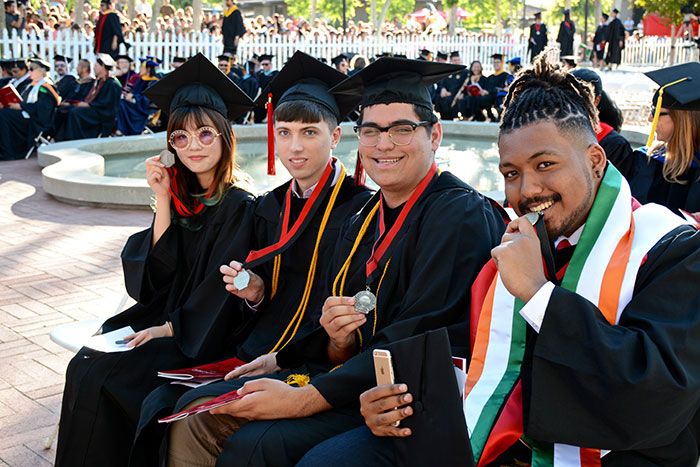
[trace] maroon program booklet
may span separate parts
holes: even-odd
[[[3,107],[7,107],[13,103],[22,103],[22,98],[19,94],[16,89],[12,84],[8,84],[0,89],[0,103]]]
[[[226,374],[240,366],[247,363],[235,357],[218,362],[190,368],[158,372],[158,376],[171,379],[192,381],[195,380],[206,380],[223,379]]]
[[[207,411],[245,397],[245,395],[240,395],[237,390],[224,394],[204,403],[164,418],[158,420],[159,423],[169,423],[186,418],[191,415]]]

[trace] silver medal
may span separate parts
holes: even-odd
[[[233,284],[236,289],[240,291],[244,289],[248,286],[250,279],[250,274],[245,270],[241,270],[233,280]]]
[[[524,215],[524,217],[534,226],[539,219],[542,214],[534,212],[529,212]]]
[[[160,162],[167,168],[172,167],[175,163],[175,155],[171,152],[167,150],[165,150],[160,153]]]
[[[355,310],[362,313],[367,314],[375,308],[376,304],[376,298],[374,294],[368,290],[364,290],[359,292],[354,296],[355,302],[354,306]]]

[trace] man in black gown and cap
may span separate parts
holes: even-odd
[[[608,49],[604,60],[609,71],[614,64],[616,69],[621,64],[621,53],[625,46],[625,32],[624,25],[617,16],[619,12],[617,9],[613,9],[611,13],[611,19],[607,27],[607,43]]]
[[[225,0],[226,9],[223,15],[223,20],[222,31],[224,48],[223,52],[225,55],[234,56],[236,55],[239,38],[245,34],[246,30],[243,21],[241,12],[237,5],[236,0]]]
[[[374,385],[371,350],[394,340],[419,334],[429,329],[448,326],[451,338],[466,345],[469,286],[499,240],[504,224],[496,206],[449,172],[439,172],[434,157],[442,138],[442,128],[434,113],[427,86],[463,68],[456,65],[383,57],[331,90],[338,96],[361,96],[362,113],[356,127],[362,164],[381,190],[342,229],[325,278],[327,297],[321,313],[320,328],[277,353],[274,368],[298,369],[288,380],[301,384],[297,388],[279,380],[284,372],[253,380],[233,380],[209,385],[223,393],[240,388],[243,398],[207,413],[201,413],[176,422],[172,430],[170,446],[177,449],[177,455],[168,459],[171,465],[211,464],[218,454],[220,465],[294,465],[309,448],[325,439],[364,423],[358,409],[358,394]],[[359,307],[368,301],[375,306]],[[469,248],[461,247],[468,238]]]
[[[63,100],[73,91],[76,83],[76,78],[69,71],[69,66],[72,61],[71,58],[59,55],[54,55],[54,66],[57,77],[54,84],[59,94]]]
[[[113,0],[102,0],[100,3],[100,14],[95,28],[94,43],[94,50],[95,54],[99,54],[103,53],[108,54],[115,60],[119,52],[119,45],[124,44],[128,47],[130,46],[125,40],[123,35],[119,16],[113,8]]]
[[[556,41],[560,44],[560,56],[567,56],[574,55],[573,42],[574,44],[575,25],[570,16],[570,10],[567,9],[563,11],[564,19],[560,24],[560,25]]]
[[[541,13],[537,12],[534,16],[535,22],[530,27],[530,33],[528,45],[528,49],[530,53],[530,61],[532,62],[536,56],[544,50],[547,45],[548,39],[547,33],[548,33],[546,25],[541,20]]]

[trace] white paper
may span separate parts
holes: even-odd
[[[135,347],[127,347],[126,344],[116,344],[116,341],[125,339],[123,338],[134,333],[134,331],[130,325],[107,333],[93,336],[89,338],[85,345],[85,346],[105,353],[131,351]]]
[[[201,386],[207,385],[219,381],[223,381],[223,377],[216,377],[218,378],[200,379],[196,381],[182,380],[171,381],[170,384],[188,386],[186,387],[195,388]]]
[[[467,379],[467,374],[458,367],[454,366],[454,369],[458,387],[460,393],[460,397],[464,400],[465,396],[464,391],[465,393],[465,386]]]

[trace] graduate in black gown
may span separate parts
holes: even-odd
[[[28,67],[27,60],[22,58],[16,59],[13,63],[12,69],[11,71],[13,78],[10,82],[15,88],[20,95],[21,95],[25,88],[27,88],[31,83],[31,79]]]
[[[54,84],[59,95],[63,100],[74,90],[76,79],[69,71],[69,67],[72,60],[71,58],[59,55],[54,55],[54,67],[58,77]]]
[[[117,114],[119,107],[121,92],[121,88],[118,81],[109,74],[115,64],[114,60],[107,54],[100,54],[96,60],[94,68],[96,78],[85,99],[67,109],[61,109],[65,114],[62,125],[56,127],[57,133],[55,139],[59,141],[98,137],[98,135],[109,136],[115,127]]]
[[[570,17],[570,10],[567,9],[563,11],[564,19],[560,24],[560,25],[556,41],[560,44],[560,56],[565,56],[574,55],[573,45],[575,30],[575,25],[573,21]]]
[[[486,88],[487,93],[481,95],[476,98],[477,114],[481,113],[485,111],[488,118],[493,121],[496,120],[491,109],[495,109],[499,95],[505,88],[510,74],[505,71],[505,66],[503,54],[497,53],[491,56],[494,70],[493,74],[487,77]]]
[[[541,12],[534,13],[535,22],[530,27],[530,32],[528,44],[528,49],[530,56],[530,61],[532,62],[536,56],[544,50],[548,42],[548,33],[546,25],[541,20]]]
[[[231,292],[246,300],[245,309],[252,316],[225,349],[221,348],[221,358],[234,356],[248,363],[263,355],[276,352],[308,334],[318,322],[325,295],[323,281],[327,275],[328,259],[333,253],[339,232],[346,220],[360,210],[372,195],[370,191],[348,175],[342,175],[346,169],[330,154],[341,136],[338,124],[360,99],[353,98],[337,101],[327,90],[347,78],[343,74],[301,52],[296,52],[265,91],[273,94],[275,147],[280,161],[294,178],[260,197],[251,208],[254,217],[253,252],[222,267],[227,287]],[[156,465],[165,426],[157,423],[157,419],[171,414],[179,397],[190,388],[169,383],[165,382],[144,401],[139,428],[129,465]],[[242,268],[250,272],[250,283],[245,289],[237,290],[232,282]],[[281,235],[286,218],[289,232],[299,225],[299,234],[289,239]],[[256,374],[261,369],[246,365],[239,368],[237,374]]]
[[[468,287],[502,234],[504,224],[498,211],[490,201],[448,172],[439,173],[433,157],[441,142],[441,126],[433,110],[427,86],[462,68],[457,65],[393,58],[381,58],[332,90],[338,95],[361,96],[362,114],[356,129],[360,140],[359,152],[364,168],[381,189],[342,230],[325,279],[328,289],[318,328],[311,334],[277,353],[275,367],[293,369],[310,376],[310,383],[296,388],[278,380],[284,372],[246,382],[242,389],[244,398],[215,410],[177,421],[171,429],[171,449],[177,447],[177,455],[167,458],[171,465],[186,465],[189,455],[210,463],[223,446],[218,465],[293,465],[307,450],[322,440],[363,423],[358,408],[358,394],[373,385],[372,348],[446,325],[457,343],[467,332]],[[228,392],[241,386],[240,380],[232,380],[189,392],[196,393]],[[356,308],[370,300],[375,297],[375,306]],[[358,302],[352,297],[362,291],[364,299]],[[252,421],[242,425],[239,417]],[[304,381],[303,374],[294,379]]]
[[[628,158],[632,157],[632,149],[629,143],[620,133],[624,121],[622,113],[602,87],[602,81],[599,75],[591,69],[583,68],[576,68],[570,72],[578,79],[592,84],[595,98],[594,102],[599,113],[599,128],[596,129],[596,135],[599,143],[606,153],[607,160],[618,168],[625,166],[629,163]]]
[[[34,140],[40,132],[47,130],[53,125],[53,119],[57,106],[60,102],[60,97],[54,88],[48,74],[51,64],[39,59],[29,59],[29,67],[32,84],[24,89],[21,94],[23,102],[11,104],[9,107],[0,109],[0,160],[23,159],[34,144]]]
[[[115,69],[110,73],[116,78],[117,78],[123,89],[127,84],[132,81],[132,77],[139,74],[134,70],[133,59],[128,55],[117,55],[116,60],[115,58],[116,65]]]
[[[96,55],[104,53],[110,55],[114,60],[118,56],[120,44],[124,44],[128,47],[130,46],[125,40],[122,31],[121,23],[118,14],[113,8],[113,0],[101,0],[100,5],[100,14],[95,26],[94,43],[94,51]]]
[[[473,353],[465,386],[466,401],[454,396],[439,401],[464,417],[445,427],[446,419],[434,418],[421,439],[415,439],[410,425],[433,408],[416,403],[422,399],[420,383],[401,389],[400,384],[377,387],[364,394],[362,406],[367,425],[376,436],[348,434],[329,441],[335,451],[319,446],[297,465],[307,467],[323,465],[318,459],[338,459],[324,465],[342,465],[349,454],[359,466],[368,458],[374,466],[407,465],[401,453],[431,440],[435,465],[470,465],[470,459],[449,457],[458,450],[445,445],[435,433],[436,425],[448,432],[469,426],[474,465],[494,466],[535,465],[600,465],[604,467],[653,466],[695,466],[698,461],[698,438],[700,379],[700,294],[692,293],[700,277],[700,233],[662,206],[641,206],[630,194],[627,184],[596,143],[594,98],[546,64],[544,58],[535,62],[536,71],[526,70],[512,86],[499,133],[500,170],[504,176],[507,200],[519,216],[545,212],[534,228],[525,216],[511,222],[503,239],[473,285],[471,330]],[[453,389],[454,374],[449,367],[442,378],[419,379],[423,384]],[[616,261],[624,261],[624,277],[609,273]],[[543,267],[543,258],[551,259],[552,270]],[[400,419],[400,427],[389,425]]]
[[[606,41],[607,41],[607,23],[609,16],[608,14],[602,13],[600,22],[595,31],[593,41],[593,48],[591,52],[591,58],[594,67],[603,68],[605,64],[604,62]]]
[[[222,30],[224,49],[223,54],[229,54],[232,56],[236,55],[239,38],[245,34],[246,30],[243,21],[241,12],[237,5],[236,0],[226,0],[225,4],[226,8],[223,19]]]
[[[681,209],[693,214],[700,213],[700,88],[696,85],[700,77],[700,63],[692,62],[646,73],[649,77],[662,86],[663,94],[657,91],[652,102],[652,129],[647,146],[639,149],[629,158],[629,163],[621,165],[621,171],[629,181],[634,196],[642,203],[654,202],[663,205],[676,212]],[[683,80],[676,84],[670,84],[678,80]]]
[[[213,357],[214,349],[222,348],[242,322],[236,297],[226,291],[219,272],[221,262],[247,254],[252,226],[249,205],[253,197],[239,185],[243,175],[235,170],[234,154],[235,142],[229,120],[252,107],[252,102],[202,55],[198,55],[150,89],[147,96],[170,115],[167,144],[168,150],[176,154],[173,168],[166,169],[159,155],[147,159],[147,179],[156,196],[156,213],[151,228],[130,237],[122,252],[126,288],[138,304],[104,322],[103,332],[130,326],[137,332],[127,337],[131,351],[104,353],[85,347],[71,360],[67,370],[56,459],[56,466],[126,465],[143,398],[162,382],[156,375],[159,369],[178,368],[204,362]]]
[[[464,97],[464,92],[460,95],[460,91],[467,80],[468,70],[461,70],[461,71],[449,76],[438,83],[435,108],[443,120],[451,120],[458,115],[461,102]],[[450,53],[450,63],[455,64],[461,64],[461,58],[458,51]]]
[[[146,59],[140,59],[141,63],[141,67],[139,77],[130,89],[128,93],[122,95],[119,110],[117,117],[117,129],[124,135],[134,135],[141,134],[144,130],[149,117],[156,111],[150,100],[143,94],[148,88],[158,82],[159,78],[157,71],[159,64],[158,60]]]
[[[257,80],[260,89],[265,89],[279,72],[279,71],[273,69],[272,59],[275,55],[266,54],[262,54],[258,57],[261,68],[255,76]],[[263,122],[267,116],[266,110],[258,106],[255,110],[255,122],[258,123]]]
[[[609,22],[607,28],[607,53],[605,57],[605,62],[609,70],[610,70],[614,64],[616,68],[621,64],[621,54],[625,44],[625,31],[624,26],[617,16],[619,12],[617,9],[613,9],[611,13],[612,18]]]
[[[484,96],[488,96],[488,78],[483,75],[483,68],[481,62],[475,60],[470,65],[468,73],[468,78],[464,85],[463,99],[458,100],[457,104],[464,120],[473,119],[477,121],[485,121],[484,111],[479,106],[480,99]]]

